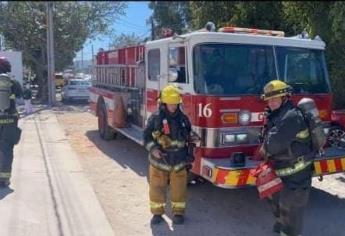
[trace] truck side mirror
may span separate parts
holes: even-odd
[[[175,82],[177,80],[178,76],[178,72],[176,68],[169,68],[168,79],[169,82]]]

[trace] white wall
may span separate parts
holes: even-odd
[[[10,62],[12,69],[11,73],[8,73],[12,76],[22,85],[23,85],[23,69],[22,56],[22,52],[16,51],[0,51],[0,57],[6,57],[9,62]]]

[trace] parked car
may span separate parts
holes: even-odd
[[[73,100],[89,100],[89,88],[91,87],[91,83],[92,82],[81,79],[70,79],[72,80],[67,80],[63,88],[62,89],[62,100],[63,102]]]

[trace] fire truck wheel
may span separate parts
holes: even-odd
[[[104,103],[101,104],[100,109],[98,115],[98,127],[99,133],[101,138],[105,140],[109,140],[113,139],[115,135],[112,129],[107,123],[107,118],[106,109]]]
[[[327,139],[329,145],[333,147],[345,149],[345,132],[343,128],[340,126],[336,125],[332,127],[331,127],[328,134]]]

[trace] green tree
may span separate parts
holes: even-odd
[[[334,93],[334,102],[335,108],[345,107],[345,97],[343,96],[345,84],[345,44],[344,40],[345,36],[345,2],[327,2],[312,1],[308,2],[283,2],[286,21],[290,24],[295,25],[298,31],[306,30],[313,39],[317,34],[326,42],[326,56],[332,88]]]
[[[217,1],[213,2],[209,1],[197,1],[193,2],[191,1],[189,5],[191,14],[191,22],[193,29],[200,29],[204,27],[206,23],[210,21],[214,23],[217,28],[227,25],[235,15],[235,9],[236,11],[235,5],[238,3],[235,1]]]
[[[145,39],[140,37],[140,36],[133,34],[135,33],[130,34],[126,34],[122,33],[121,35],[115,36],[111,44],[111,47],[118,48],[126,46],[130,46],[137,45],[137,44],[145,41]]]
[[[149,8],[153,10],[153,14],[151,19],[149,21],[153,20],[155,26],[154,35],[161,35],[161,28],[169,28],[173,30],[179,34],[186,32],[190,28],[189,24],[190,20],[189,4],[188,2],[174,1],[151,1],[149,4]]]
[[[61,70],[68,65],[72,64],[72,61],[76,54],[82,47],[87,38],[94,38],[97,34],[108,33],[108,27],[117,16],[123,15],[126,4],[122,2],[54,2],[54,12],[53,19],[54,23],[55,57],[55,66],[57,71]],[[37,77],[39,85],[39,97],[43,100],[47,100],[47,29],[46,6],[44,2],[27,2],[0,2],[0,31],[9,47],[23,52],[23,56],[24,64],[32,68]]]
[[[276,1],[266,1],[260,2],[250,1],[246,2],[238,1],[220,1],[216,2],[200,1],[190,2],[190,10],[192,18],[191,22],[194,29],[204,28],[202,27],[209,21],[215,22],[217,29],[227,25],[231,25],[240,27],[257,28],[265,29],[282,30],[290,34],[293,30],[284,20],[284,16],[282,13],[282,2]]]

